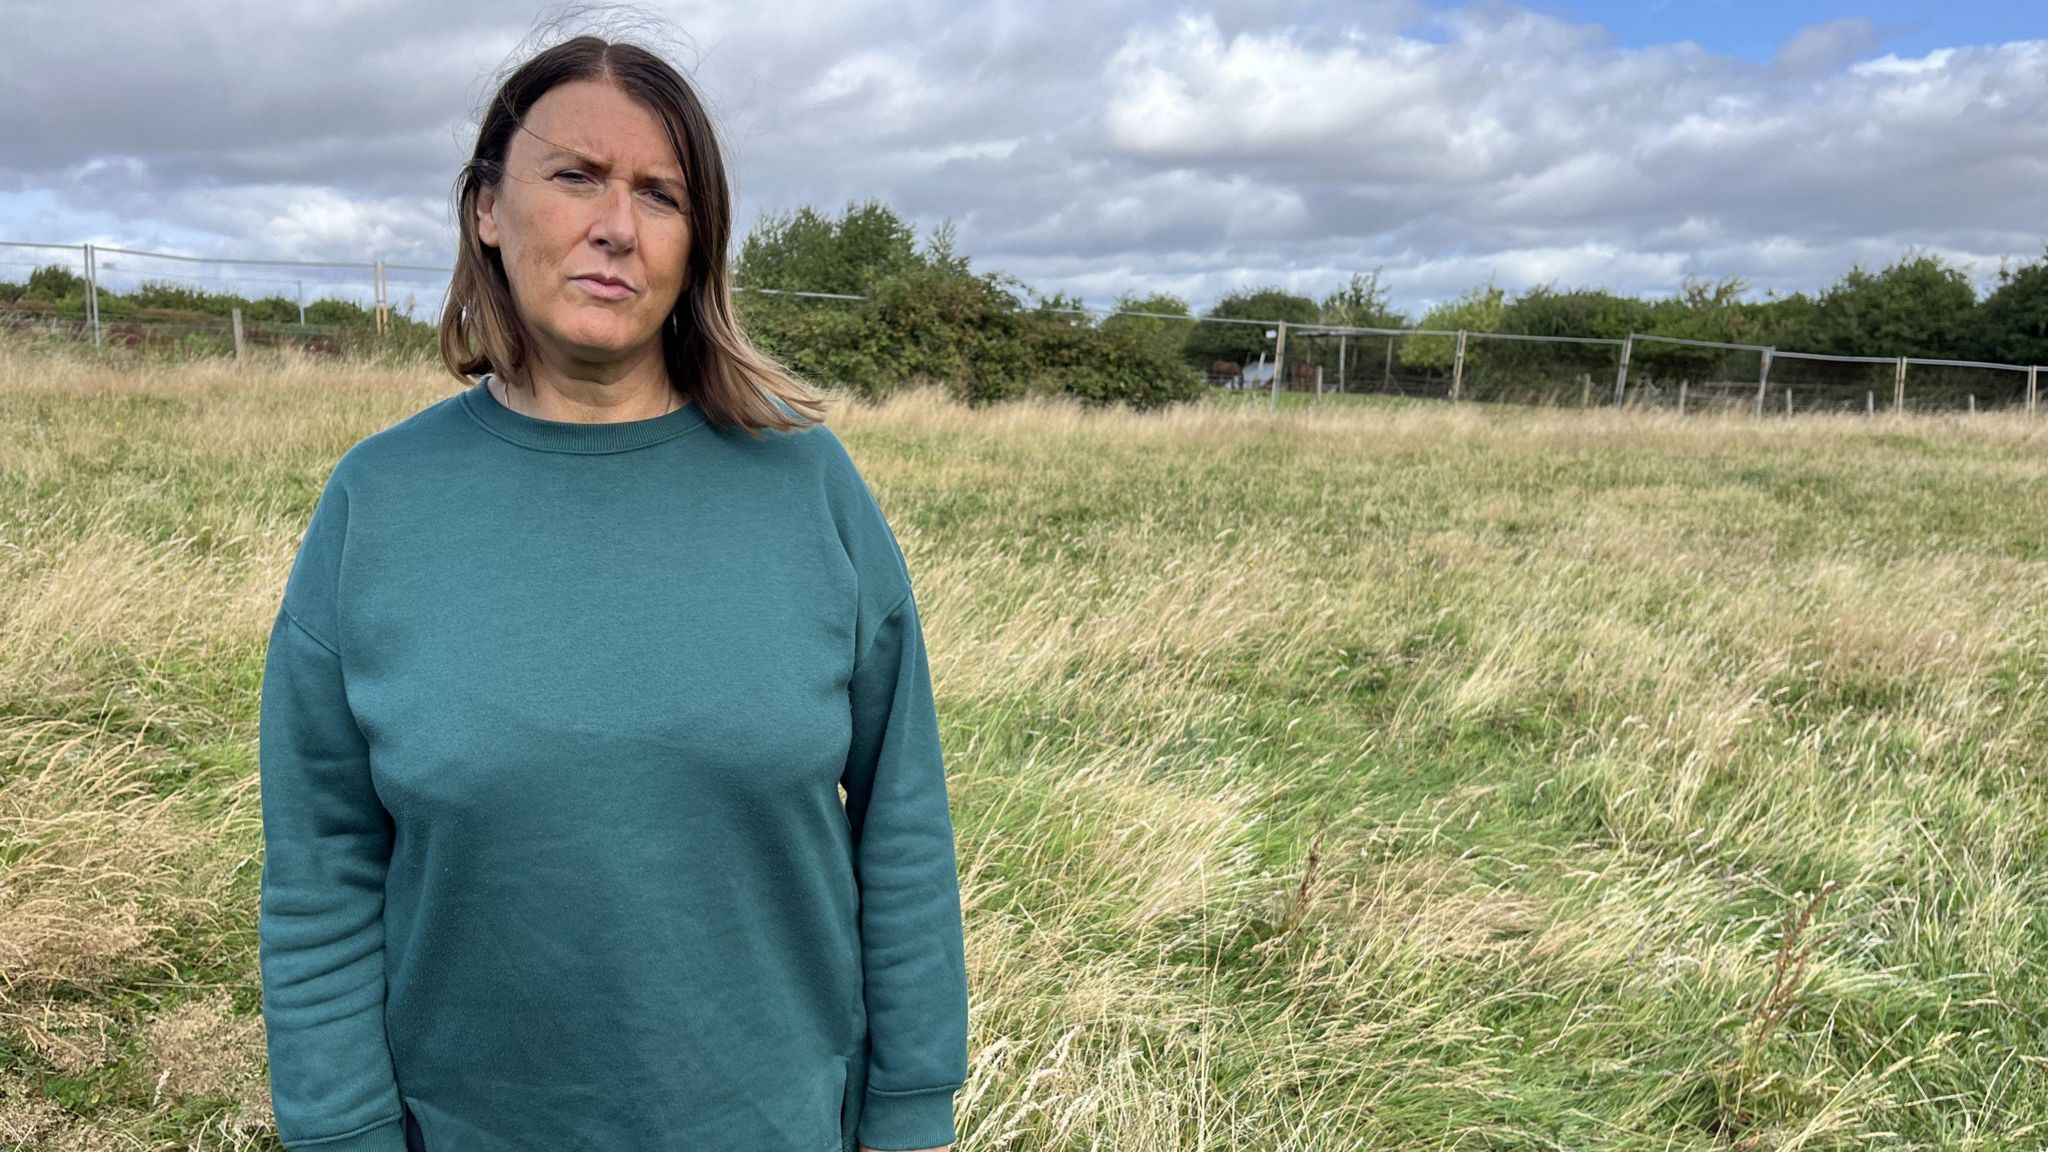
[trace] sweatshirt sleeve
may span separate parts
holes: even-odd
[[[347,704],[337,639],[336,585],[347,514],[346,489],[332,477],[304,538],[270,635],[260,694],[259,778],[264,850],[260,887],[259,956],[271,1095],[278,1136],[287,1149],[327,1152],[405,1152],[403,1116],[383,1021],[385,1000],[383,900],[392,840],[391,821],[372,786],[367,744]]]
[[[856,1139],[876,1150],[936,1148],[956,1142],[952,1100],[968,1074],[968,998],[959,879],[934,700],[917,606],[907,590],[874,627],[856,660],[850,687],[853,729],[844,783],[859,880],[864,992],[870,1043],[864,1107]]]

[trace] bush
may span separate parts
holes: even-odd
[[[1098,327],[1082,318],[1054,310],[1066,302],[1049,298],[1028,311],[1020,297],[1028,290],[1004,274],[975,274],[931,262],[880,275],[870,270],[863,283],[865,301],[840,301],[742,294],[741,322],[762,348],[807,378],[844,387],[871,401],[925,381],[936,381],[962,402],[979,405],[1036,394],[1067,393],[1093,405],[1122,404],[1143,409],[1200,395],[1203,379],[1180,359],[1177,345],[1150,339],[1143,330]]]
[[[85,280],[82,276],[61,265],[45,265],[32,270],[23,299],[57,302],[73,299],[83,302],[85,294]]]

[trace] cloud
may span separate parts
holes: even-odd
[[[1794,35],[1779,47],[1773,62],[1777,69],[1789,75],[1804,77],[1829,73],[1878,48],[1886,36],[1867,18],[1848,18],[1809,26]]]
[[[2048,205],[2048,41],[1960,46],[1918,56],[1878,55],[1888,32],[1860,19],[1811,26],[1762,65],[1686,43],[1622,48],[1603,29],[1492,0],[1442,12],[1408,0],[1329,6],[1291,0],[1224,0],[1194,8],[1143,2],[866,3],[793,0],[769,9],[689,3],[663,9],[677,58],[705,93],[731,160],[742,230],[764,211],[882,197],[925,228],[950,217],[975,265],[1104,302],[1120,291],[1174,291],[1200,304],[1233,287],[1272,282],[1315,294],[1375,266],[1411,311],[1491,278],[1510,290],[1553,280],[1633,292],[1670,292],[1686,274],[1741,275],[1758,288],[1818,288],[1858,261],[1881,266],[1917,244],[1991,273],[2000,256],[2039,256]],[[491,77],[533,25],[529,8],[448,0],[135,5],[15,0],[8,41],[0,54],[0,236],[70,222],[135,242],[162,237],[188,251],[446,263],[449,187]]]

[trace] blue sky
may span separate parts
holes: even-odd
[[[1234,288],[1274,286],[1317,296],[1374,269],[1412,315],[1488,281],[1515,292],[1542,283],[1663,296],[1692,278],[1740,277],[1753,292],[1821,289],[1858,263],[1875,268],[1920,251],[1965,267],[1987,291],[2000,264],[2039,260],[2048,241],[2048,23],[2045,3],[1477,0],[785,0],[763,7],[699,0],[639,0],[633,28],[687,71],[717,117],[734,184],[739,233],[768,212],[883,198],[923,232],[949,219],[974,266],[1106,305],[1123,293],[1173,292],[1199,307]],[[534,46],[535,0],[3,0],[8,13],[0,72],[0,240],[83,242],[185,254],[447,265],[454,236],[447,195],[493,76]],[[241,269],[248,284],[342,279],[366,293],[366,277]],[[202,269],[121,257],[102,271],[199,277]],[[0,248],[0,279],[32,258]]]
[[[1623,46],[1639,47],[1689,39],[1706,48],[1761,63],[1771,60],[1779,45],[1807,26],[1843,19],[1868,19],[1884,33],[1883,50],[1903,54],[1922,54],[1936,48],[2037,38],[2048,33],[2048,4],[2040,0],[1936,4],[1910,0],[1794,0],[1538,0],[1526,6],[1537,11],[1604,25]]]

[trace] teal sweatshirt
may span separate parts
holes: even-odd
[[[329,474],[291,569],[269,640],[260,702],[259,769],[263,839],[258,947],[274,1118],[285,1147],[329,1152],[405,1152],[408,1112],[430,1152],[824,1152],[938,1147],[954,1141],[953,1098],[967,1076],[967,995],[958,875],[939,734],[916,601],[899,543],[842,444],[825,425],[755,437],[710,423],[693,403],[656,418],[593,425],[550,421],[511,411],[480,382],[352,445]]]

